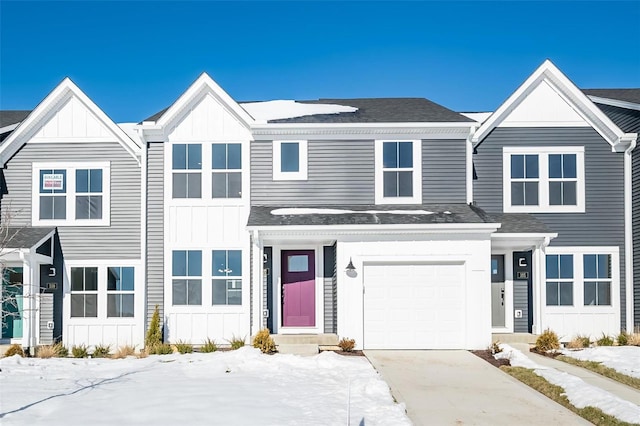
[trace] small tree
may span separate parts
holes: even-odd
[[[148,328],[145,340],[145,348],[148,350],[160,345],[163,341],[162,331],[160,323],[160,318],[159,309],[158,305],[156,305],[149,328]]]

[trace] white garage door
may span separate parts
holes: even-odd
[[[364,339],[363,346],[367,349],[460,349],[465,347],[465,304],[464,299],[465,277],[463,264],[377,264],[364,266]]]

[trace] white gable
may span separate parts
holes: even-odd
[[[533,126],[590,126],[563,97],[546,81],[542,80],[528,95],[528,96],[509,113],[498,127]]]
[[[202,97],[184,112],[180,120],[169,131],[169,140],[174,141],[201,141],[205,140],[209,141],[222,140],[230,141],[245,140],[251,140],[251,134],[249,130],[210,92],[205,92]]]
[[[62,139],[66,140],[80,138],[84,140],[88,138],[94,139],[96,138],[116,141],[116,137],[98,118],[92,111],[75,96],[70,96],[66,101],[61,103],[57,108],[48,114],[48,118],[34,133],[33,141],[45,139]]]

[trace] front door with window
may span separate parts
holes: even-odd
[[[23,267],[9,267],[4,270],[4,274],[2,286],[2,331],[1,336],[8,339],[13,338],[22,338],[23,334]]]
[[[315,296],[315,254],[314,250],[287,250],[281,252],[282,307],[282,325],[285,327],[315,327],[315,307],[316,303]]]

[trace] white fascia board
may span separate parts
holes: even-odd
[[[637,110],[640,111],[640,104],[631,102],[601,97],[593,95],[587,95],[590,100],[595,103],[617,107],[625,109]]]
[[[20,122],[17,123],[5,126],[0,128],[0,134],[2,134],[13,131],[14,130],[20,125]]]
[[[141,145],[132,139],[112,120],[74,83],[67,77],[66,77],[25,119],[19,125],[0,147],[0,162],[3,167],[10,158],[21,148],[24,143],[23,139],[46,115],[49,111],[55,107],[60,101],[68,96],[74,96],[90,110],[107,129],[111,131],[117,138],[120,143],[140,165]]]
[[[558,234],[556,233],[496,233],[491,236],[492,240],[545,240],[546,238],[553,239],[557,238]]]
[[[463,223],[459,224],[427,224],[417,225],[413,224],[381,225],[300,225],[246,226],[247,230],[252,231],[256,230],[261,232],[294,233],[333,234],[384,234],[429,233],[471,233],[475,232],[488,233],[494,233],[501,227],[501,223]]]
[[[204,71],[200,76],[164,113],[154,124],[161,128],[165,128],[179,116],[181,112],[203,92],[211,93],[223,103],[225,107],[235,115],[247,129],[256,121],[232,98]]]
[[[637,142],[638,137],[638,133],[625,133],[619,138],[613,146],[612,150],[616,152],[626,152],[630,147],[632,151],[635,147]]]
[[[623,133],[610,119],[548,59],[525,80],[525,81],[485,122],[473,136],[472,140],[476,146],[516,108],[542,81],[546,81],[565,101],[574,107],[575,111],[609,143],[612,147]]]

